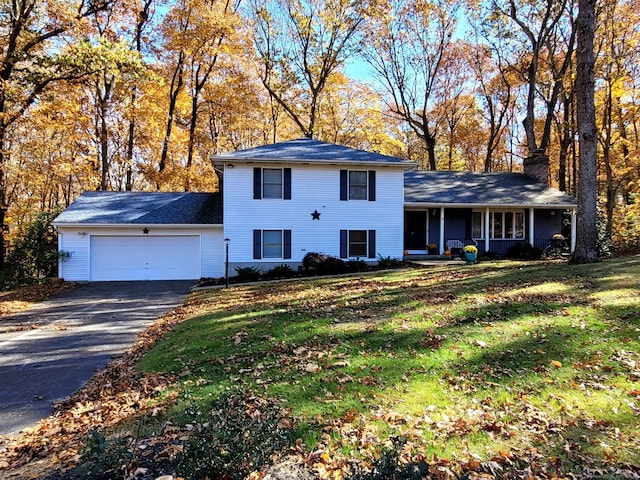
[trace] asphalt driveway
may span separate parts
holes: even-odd
[[[113,356],[122,353],[135,342],[137,335],[162,314],[168,312],[183,301],[194,281],[148,281],[144,282],[99,282],[82,284],[54,298],[36,305],[26,312],[0,317],[0,435],[15,434],[52,414],[51,403],[73,393],[85,384],[95,371],[105,366]]]

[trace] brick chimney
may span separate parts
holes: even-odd
[[[542,149],[536,149],[530,157],[526,158],[523,163],[524,170],[524,174],[546,185],[549,185],[549,158]]]

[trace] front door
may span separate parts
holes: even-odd
[[[405,211],[405,229],[404,236],[405,250],[426,250],[426,238],[427,228],[426,224],[427,216],[427,212],[423,211]]]

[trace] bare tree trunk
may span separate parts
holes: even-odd
[[[127,142],[127,149],[126,158],[127,162],[125,188],[126,191],[131,191],[133,188],[133,154],[135,142],[135,131],[136,123],[135,110],[135,105],[137,97],[137,88],[134,84],[132,90],[130,99],[131,103],[131,116],[129,120],[129,126]],[[138,14],[138,21],[136,25],[135,36],[136,51],[140,53],[142,49],[142,34],[146,23],[149,19],[151,7],[154,0],[145,0]]]
[[[172,77],[170,88],[170,97],[169,108],[167,116],[167,122],[165,134],[158,171],[161,173],[165,170],[168,154],[170,140],[173,124],[173,120],[177,104],[178,97],[184,83],[184,52],[181,51],[179,55],[178,61]]]
[[[597,246],[597,158],[597,137],[594,96],[595,84],[594,68],[595,60],[594,52],[595,6],[596,0],[579,0],[579,11],[576,22],[578,46],[577,51],[576,87],[577,112],[579,128],[580,162],[578,176],[578,196],[576,249],[572,258],[572,263],[588,263],[597,261],[598,257]]]

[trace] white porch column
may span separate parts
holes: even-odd
[[[577,220],[577,212],[575,208],[571,210],[571,234],[570,251],[572,254],[575,250],[576,244],[577,226],[576,218]]]
[[[533,207],[529,207],[529,229],[530,245],[532,246],[536,246],[534,245],[535,239],[535,226],[534,224],[535,212]]]
[[[490,248],[490,208],[486,206],[485,215],[485,220],[484,224],[485,230],[484,234],[485,242],[485,252],[488,252]]]
[[[442,255],[446,249],[444,237],[445,216],[444,207],[440,207],[440,220],[439,243],[439,249],[440,255]]]

